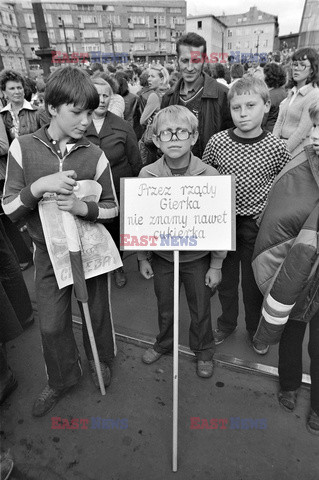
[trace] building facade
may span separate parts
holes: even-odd
[[[175,57],[175,40],[185,32],[186,22],[186,1],[182,0],[171,2],[167,0],[151,0],[147,2],[143,0],[111,1],[107,3],[99,1],[86,0],[86,3],[79,1],[70,3],[52,2],[42,2],[43,9],[51,48],[60,53],[59,57],[63,59],[68,54],[72,59],[77,57],[99,61],[99,56],[96,52],[104,53],[103,59],[107,59],[107,53],[112,58],[120,59],[124,52],[124,58],[148,61],[154,59],[166,60]],[[16,12],[26,57],[32,64],[37,58],[35,53],[39,46],[37,31],[31,2],[24,1],[15,5]]]
[[[238,51],[242,54],[269,53],[279,49],[279,42],[278,38],[279,30],[278,17],[259,10],[255,7],[251,7],[248,12],[241,14],[219,16],[218,19],[228,26],[225,35],[225,46],[227,51],[232,52]]]
[[[205,38],[207,45],[207,54],[209,59],[212,53],[216,53],[221,60],[223,57],[224,53],[228,53],[225,47],[225,34],[227,26],[217,18],[213,15],[204,15],[202,16],[187,16],[187,24],[186,28],[187,32],[193,32],[198,34]]]
[[[304,8],[301,21],[299,36],[298,48],[307,47],[311,47],[319,50],[319,0],[305,0]]]
[[[25,60],[24,51],[22,47],[18,25],[16,16],[13,5],[4,3],[0,3],[0,71],[3,69],[12,69],[17,70],[23,73],[27,73],[27,65]]]

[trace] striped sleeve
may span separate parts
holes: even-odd
[[[10,147],[8,155],[7,169],[4,189],[2,203],[3,209],[6,215],[13,221],[17,221],[25,216],[37,207],[39,199],[33,196],[31,192],[31,185],[26,185],[24,176],[22,160],[22,153],[20,144],[18,139],[14,139]]]
[[[118,202],[114,186],[110,165],[103,151],[97,164],[96,173],[94,178],[102,187],[102,191],[100,200],[97,204],[94,202],[87,202],[88,208],[88,214],[86,220],[103,222],[104,221],[116,217],[119,212]]]

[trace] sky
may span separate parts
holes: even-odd
[[[279,23],[279,35],[289,34],[290,32],[298,34],[305,0],[267,0],[266,2],[263,0],[224,0],[221,2],[216,2],[216,7],[212,1],[213,0],[187,0],[187,14],[197,15],[206,14],[212,14],[216,16],[222,15],[224,13],[227,15],[249,12],[250,7],[255,6],[260,10],[270,14],[277,15]]]

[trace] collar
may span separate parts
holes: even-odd
[[[161,177],[166,176],[171,177],[172,173],[165,160],[164,154],[156,163],[150,164],[146,171],[153,177]],[[205,172],[208,166],[205,164],[197,157],[191,152],[190,160],[188,168],[184,176],[195,176],[200,175]]]
[[[52,148],[50,144],[54,141],[47,131],[49,125],[45,125],[38,130],[36,132],[32,134],[34,138],[36,138],[41,141],[45,143],[48,147]],[[73,140],[72,144],[68,143],[72,146],[74,145],[77,146],[84,146],[88,147],[90,145],[90,141],[88,140],[84,137],[80,138],[82,139],[77,140]]]
[[[202,73],[199,77],[191,87],[192,88],[187,88],[183,80],[182,81],[180,91],[180,95],[186,95],[189,93],[194,91],[196,93],[204,84],[204,76]]]
[[[295,85],[291,90],[291,96],[297,93],[298,94],[302,94],[300,95],[305,96],[310,91],[315,88],[318,88],[316,84],[314,87],[312,83],[305,85],[298,90],[297,91],[297,87]]]
[[[37,110],[33,108],[30,102],[29,102],[25,99],[24,98],[24,102],[22,106],[19,111],[20,113],[20,111],[25,109],[26,110],[36,111]],[[10,112],[12,111],[11,107],[11,103],[9,103],[3,108],[2,108],[1,112],[10,111]]]

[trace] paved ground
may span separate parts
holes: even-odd
[[[244,373],[216,366],[213,378],[207,380],[198,378],[195,373],[195,362],[188,356],[180,355],[178,473],[171,471],[172,423],[172,356],[165,356],[152,366],[142,365],[141,358],[145,346],[118,340],[118,353],[114,367],[114,378],[104,397],[96,390],[90,378],[82,346],[80,327],[74,329],[84,365],[84,375],[79,385],[69,392],[46,417],[37,420],[30,417],[33,400],[46,383],[37,322],[27,332],[9,344],[9,361],[19,381],[19,387],[1,408],[1,450],[10,448],[15,460],[15,466],[11,479],[16,480],[160,480],[174,478],[185,480],[319,480],[319,438],[309,434],[305,427],[309,404],[309,388],[301,389],[296,412],[289,414],[279,408],[276,396],[278,385],[276,379]],[[139,330],[141,335],[151,336],[156,330],[155,306],[151,283],[139,279],[133,258],[128,263],[129,283],[125,289],[113,293],[114,314],[118,319],[119,327]],[[88,429],[52,429],[52,416],[67,419],[77,418],[87,420]],[[226,429],[191,429],[191,417],[206,419],[227,419]],[[256,361],[261,361],[250,349],[243,332],[238,332],[231,342],[236,343],[236,355],[247,354]],[[231,428],[234,416],[239,423],[245,419],[264,421],[266,428],[238,429]],[[105,420],[122,420],[124,428],[92,428],[98,419]],[[28,286],[33,297],[32,270],[26,273]],[[187,343],[187,328],[182,328],[181,336]],[[181,311],[182,319],[185,311],[183,305]],[[229,343],[222,348],[232,348]],[[131,295],[137,288],[136,295]]]
[[[10,448],[15,460],[15,468],[12,479],[35,480],[72,479],[99,480],[160,480],[170,478],[212,480],[271,480],[314,480],[319,478],[319,439],[306,432],[305,421],[309,404],[309,392],[306,388],[301,391],[296,412],[290,415],[279,408],[276,397],[277,382],[260,376],[239,373],[228,369],[217,367],[212,379],[207,380],[196,377],[194,360],[180,355],[179,422],[179,439],[178,472],[174,475],[171,470],[172,404],[172,356],[164,357],[152,366],[144,366],[140,359],[143,349],[137,345],[119,341],[113,381],[105,397],[101,396],[92,383],[85,363],[82,381],[44,418],[34,419],[30,416],[31,403],[46,381],[42,366],[42,357],[37,325],[34,326],[10,344],[9,355],[10,361],[19,381],[19,387],[2,408],[2,448]],[[52,417],[89,419],[88,428],[76,430],[52,429]],[[226,429],[191,429],[191,417],[227,419]],[[243,419],[264,419],[266,429],[231,429],[231,416]],[[94,429],[92,417],[104,419],[127,419],[127,429]],[[80,329],[75,327],[75,334],[83,357]]]

